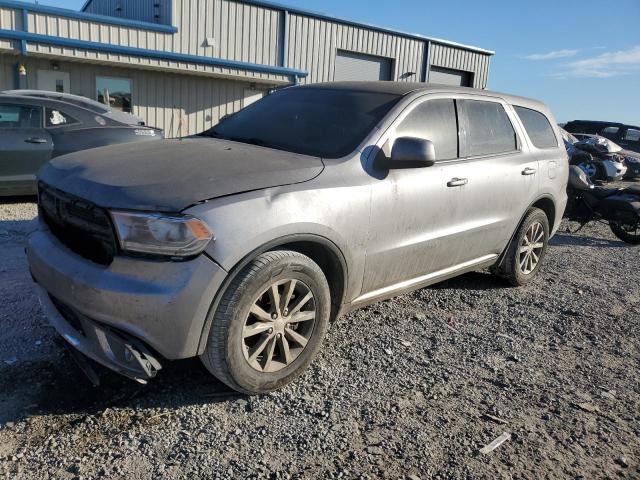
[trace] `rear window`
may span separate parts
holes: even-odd
[[[534,110],[517,106],[513,106],[524,126],[526,131],[534,146],[541,149],[558,147],[558,142],[550,122],[544,114]]]
[[[511,152],[517,150],[517,138],[513,127],[501,103],[473,100],[464,100],[463,104],[467,119],[467,156],[479,156]]]
[[[458,132],[455,106],[453,100],[449,99],[425,101],[411,111],[398,127],[395,134],[399,137],[415,137],[433,141],[437,160],[443,160],[454,159],[458,157]]]

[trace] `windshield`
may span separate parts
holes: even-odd
[[[277,91],[222,121],[216,126],[200,135],[258,145],[286,151],[332,159],[342,157],[353,152],[370,132],[401,98],[397,95],[369,92],[316,88],[298,88],[294,87]]]

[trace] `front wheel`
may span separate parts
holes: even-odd
[[[522,286],[532,281],[538,273],[547,250],[549,237],[549,224],[546,214],[538,208],[531,208],[520,225],[507,250],[500,265],[493,268],[493,272],[506,280],[514,286]]]
[[[260,255],[242,270],[226,290],[213,317],[206,349],[201,359],[210,372],[233,389],[250,394],[262,394],[278,389],[295,379],[307,368],[319,350],[329,324],[331,300],[328,283],[320,267],[307,256],[291,251],[272,251]]]
[[[610,227],[615,236],[624,242],[633,245],[640,245],[640,220],[634,225],[624,225],[616,223],[610,223]]]

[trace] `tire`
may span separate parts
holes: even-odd
[[[549,223],[546,214],[538,208],[531,208],[525,216],[505,253],[502,262],[498,265],[493,267],[491,271],[504,279],[514,286],[523,286],[534,280],[540,269],[547,251],[549,236]],[[532,260],[531,264],[526,261],[523,268],[522,260],[527,256],[527,252],[520,252],[521,248],[526,248],[526,235],[533,236],[534,242],[530,242],[531,246],[541,244],[539,248],[530,247],[529,256]],[[537,262],[533,264],[537,255]]]
[[[633,245],[640,245],[640,220],[635,226],[635,231],[633,232],[624,228],[620,225],[615,223],[611,223],[610,227],[615,236],[619,239],[626,243]]]
[[[320,267],[307,256],[291,251],[271,251],[260,255],[244,268],[231,283],[225,292],[213,316],[206,348],[200,359],[213,375],[233,389],[246,394],[263,394],[276,390],[293,381],[306,369],[318,353],[329,324],[331,305],[330,291],[327,280]],[[310,295],[310,299],[303,302]]]

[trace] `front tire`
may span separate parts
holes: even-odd
[[[549,233],[549,224],[546,214],[538,208],[531,208],[520,225],[506,252],[500,265],[491,269],[494,273],[503,278],[514,286],[523,286],[534,280],[540,269],[548,247]]]
[[[220,380],[235,390],[249,394],[263,394],[280,388],[294,380],[307,368],[318,352],[328,327],[331,307],[330,290],[325,276],[319,266],[308,257],[294,251],[272,251],[260,255],[245,267],[229,285],[214,313],[206,349],[201,358],[207,369]]]

